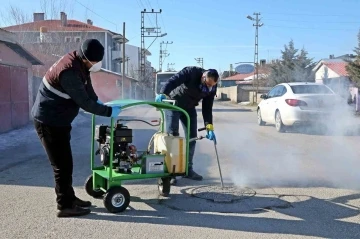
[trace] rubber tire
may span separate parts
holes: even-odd
[[[257,111],[257,122],[259,126],[263,126],[267,123],[263,121],[261,116],[261,112],[260,107]],[[260,121],[259,119],[260,117]]]
[[[278,133],[279,132],[285,132],[285,126],[282,121],[280,111],[278,110],[276,110],[275,117],[275,127]],[[280,121],[279,123],[277,126],[276,120],[277,122],[278,116]]]
[[[128,206],[129,206],[130,202],[130,195],[129,191],[125,188],[121,186],[116,186],[111,188],[110,188],[105,195],[103,199],[103,202],[105,207],[109,212],[114,213],[119,213],[125,211]],[[112,204],[112,198],[118,194],[121,194],[124,200],[122,204],[118,206]]]
[[[105,192],[101,190],[97,191],[94,191],[93,186],[93,175],[91,175],[86,179],[85,183],[84,188],[85,186],[85,192],[86,190],[87,194],[95,198],[97,198],[102,197],[105,193]]]
[[[161,196],[168,197],[170,193],[171,185],[171,177],[166,177],[162,178],[159,178],[158,181],[158,187],[159,195]]]

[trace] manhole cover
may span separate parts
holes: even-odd
[[[239,200],[254,196],[256,193],[255,191],[249,188],[241,188],[225,186],[223,188],[220,186],[204,186],[193,189],[190,194],[195,197],[204,199],[209,200],[214,202],[225,203],[230,203]]]

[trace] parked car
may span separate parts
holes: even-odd
[[[263,99],[259,104],[257,108],[257,119],[259,125],[265,125],[266,123],[275,124],[276,130],[279,132],[283,132],[287,127],[291,126],[309,124],[328,120],[334,109],[343,100],[327,86],[321,83],[295,82],[293,83],[282,83],[275,86],[266,94],[259,96]]]

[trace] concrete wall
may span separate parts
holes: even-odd
[[[243,102],[253,102],[254,98],[253,94],[257,93],[256,92],[256,91],[246,89],[242,89],[241,86],[233,86],[231,87],[222,87],[217,89],[217,95],[216,100],[229,100],[236,103]],[[257,98],[257,102],[260,102],[260,95],[268,92],[268,89],[259,89],[258,92]]]
[[[238,91],[237,86],[233,86],[229,87],[222,87],[217,89],[217,95],[216,99],[221,100],[229,100],[233,102],[239,102],[238,99]]]

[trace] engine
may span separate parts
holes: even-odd
[[[96,150],[96,155],[100,154],[100,159],[101,163],[105,166],[109,166],[110,162],[111,146],[113,149],[113,167],[117,172],[122,173],[131,173],[131,169],[133,165],[138,163],[138,157],[137,150],[135,146],[131,144],[133,136],[131,131],[133,130],[122,124],[118,123],[114,129],[113,138],[113,146],[110,145],[111,127],[104,125],[96,125],[95,130],[95,140],[99,143],[99,147],[97,151]]]

